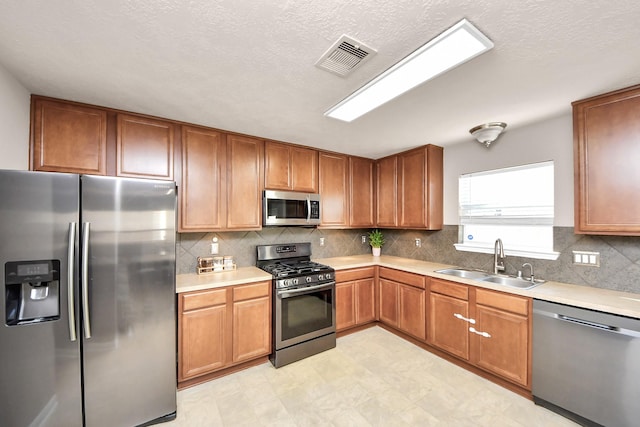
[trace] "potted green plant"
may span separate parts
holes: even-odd
[[[370,231],[368,236],[369,238],[369,242],[372,248],[372,252],[373,256],[380,256],[381,248],[385,242],[384,237],[381,231],[377,229]]]

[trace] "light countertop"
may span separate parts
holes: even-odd
[[[234,270],[217,272],[199,275],[195,273],[191,274],[180,274],[176,276],[176,293],[195,291],[215,288],[249,283],[272,280],[272,275],[256,267],[244,267]]]
[[[399,257],[387,256],[374,257],[370,255],[357,255],[351,256],[317,259],[312,260],[340,270],[377,265],[466,284],[473,286],[554,302],[632,317],[640,318],[640,294],[622,292],[550,281],[528,290],[468,279],[438,273],[434,271],[455,266]],[[255,267],[244,267],[234,270],[204,275],[190,274],[177,275],[175,292],[179,293],[263,281],[272,279],[271,275]]]

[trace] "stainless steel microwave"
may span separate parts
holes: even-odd
[[[263,226],[314,226],[320,224],[320,194],[296,192],[265,190],[263,200]]]

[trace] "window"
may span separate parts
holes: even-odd
[[[459,214],[460,220],[459,235],[459,243],[455,245],[458,250],[487,253],[493,253],[495,240],[501,237],[507,254],[542,259],[557,259],[559,254],[553,251],[554,189],[554,166],[553,161],[539,163],[481,172],[461,175],[459,179]]]

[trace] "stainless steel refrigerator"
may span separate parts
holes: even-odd
[[[4,281],[2,296],[0,335],[0,425],[13,427],[32,426],[89,426],[128,427],[174,419],[176,414],[175,226],[176,188],[173,182],[26,171],[0,171],[0,264]]]

